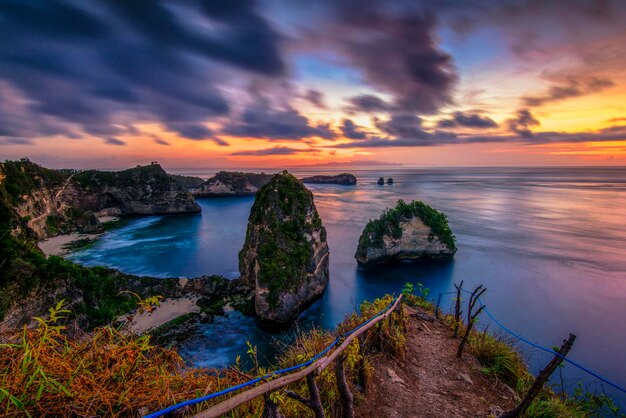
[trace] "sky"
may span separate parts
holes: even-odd
[[[346,165],[465,166],[527,166],[626,165],[626,2],[619,0],[410,0],[320,0],[309,2],[282,0],[89,0],[0,0],[0,160],[25,157],[52,168],[120,168],[156,161],[167,167],[249,168]]]

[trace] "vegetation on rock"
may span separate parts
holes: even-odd
[[[312,193],[297,179],[286,171],[277,175],[258,192],[251,210],[245,242],[240,254],[240,269],[243,280],[252,280],[251,286],[256,285],[268,289],[269,293],[267,297],[270,309],[276,308],[279,303],[280,295],[284,293],[294,293],[309,281],[316,267],[312,261],[314,254],[313,236],[318,233],[321,244],[326,246],[326,232],[314,205]],[[258,267],[258,273],[254,266],[255,262]],[[252,250],[254,258],[250,259]]]
[[[370,220],[366,226],[359,240],[359,249],[370,247],[376,247],[381,248],[384,244],[384,235],[397,239],[402,236],[402,230],[401,223],[416,217],[422,220],[425,225],[431,228],[432,234],[438,237],[452,251],[456,250],[456,239],[449,226],[446,215],[439,211],[420,201],[414,201],[408,204],[402,200],[398,200],[396,207],[385,211],[382,214],[377,220]],[[428,238],[432,240],[434,236]]]

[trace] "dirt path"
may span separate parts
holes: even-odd
[[[404,360],[392,359],[382,356],[375,360],[376,366],[372,384],[368,391],[367,400],[356,408],[357,417],[483,417],[494,416],[497,411],[507,410],[515,405],[514,396],[511,389],[499,382],[482,374],[480,365],[476,359],[467,353],[460,359],[455,358],[459,339],[452,339],[452,331],[443,324],[424,321],[411,317],[408,324],[407,335],[407,354]]]
[[[54,198],[54,200],[58,199],[59,195],[63,192],[71,180],[75,175],[77,173],[73,173],[67,178],[62,187],[55,195]]]

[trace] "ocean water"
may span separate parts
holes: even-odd
[[[435,299],[440,292],[453,290],[453,283],[463,280],[467,289],[483,283],[488,289],[483,299],[491,313],[512,329],[545,346],[559,346],[570,332],[579,336],[569,356],[626,387],[626,168],[465,168],[395,169],[349,170],[358,177],[358,186],[309,185],[327,232],[330,249],[330,284],[324,296],[303,314],[303,326],[318,325],[331,329],[364,300],[399,291],[405,282],[422,283]],[[238,253],[243,243],[252,197],[198,199],[203,211],[200,215],[136,218],[100,238],[94,245],[71,255],[70,259],[88,265],[107,265],[129,273],[163,276],[196,276],[204,274],[220,274],[230,278],[238,277]],[[458,241],[458,252],[453,261],[394,265],[366,271],[358,270],[354,255],[359,235],[368,220],[378,217],[381,211],[394,205],[398,199],[421,200],[446,213]],[[237,355],[245,356],[247,339],[269,359],[274,355],[273,340],[277,337],[259,330],[252,319],[232,313],[206,326],[182,348],[183,356],[197,365],[218,367],[233,363]],[[568,384],[580,380],[592,389],[602,389],[597,380],[567,365],[563,372]],[[551,356],[524,345],[519,346],[535,373]],[[381,176],[394,178],[394,185],[378,186],[375,181]],[[494,331],[498,327],[483,315],[480,323]],[[294,171],[299,176],[330,171],[324,170]],[[452,299],[443,299],[442,308],[450,309]],[[212,174],[209,170],[192,173],[207,177]],[[607,393],[619,395],[606,386]]]

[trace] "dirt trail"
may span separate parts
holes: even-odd
[[[515,403],[513,391],[505,385],[481,373],[481,367],[477,360],[469,354],[464,354],[463,359],[457,359],[456,355],[459,339],[452,338],[452,331],[442,323],[424,321],[410,316],[407,331],[407,354],[404,360],[393,359],[383,356],[375,359],[375,372],[365,401],[356,408],[357,417],[489,417],[513,407]]]

